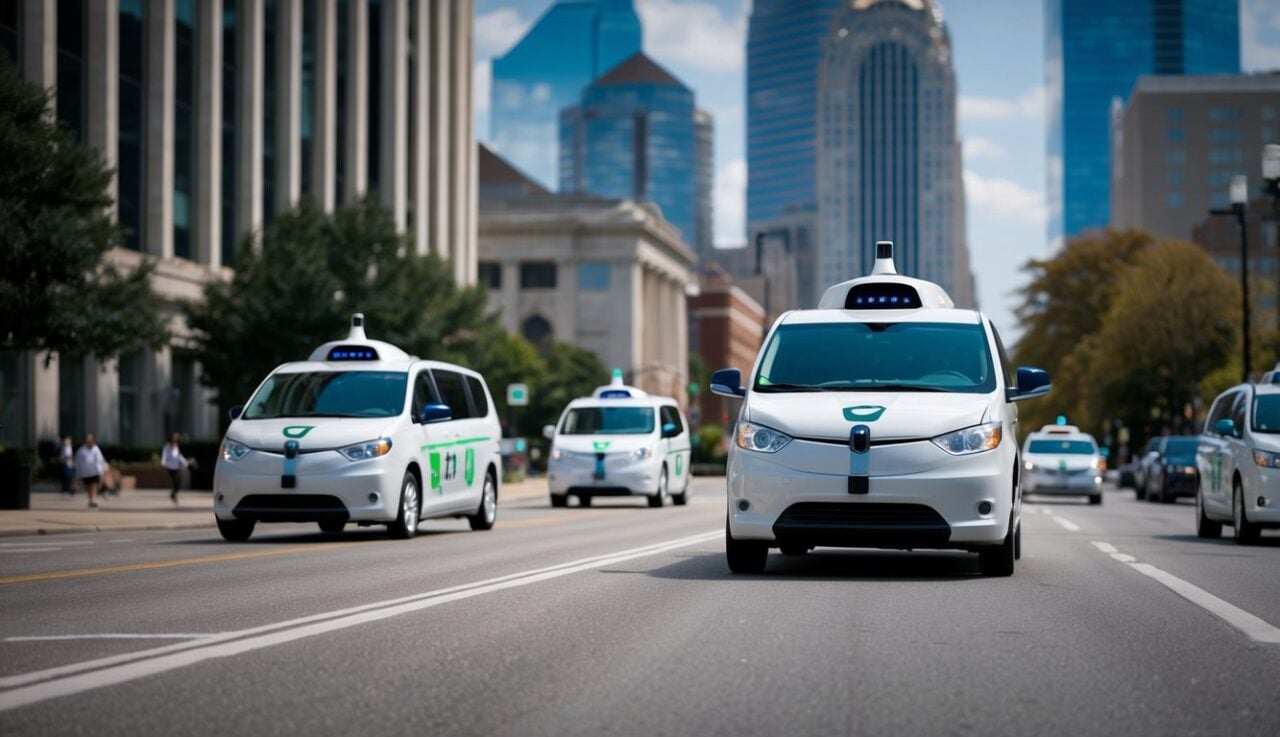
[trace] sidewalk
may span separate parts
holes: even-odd
[[[168,499],[168,489],[145,489],[122,492],[119,496],[98,497],[100,507],[96,509],[87,508],[87,498],[82,492],[72,497],[53,490],[32,489],[30,510],[0,510],[0,536],[37,535],[73,532],[115,532],[148,530],[212,528],[214,524],[212,509],[212,496],[210,492],[185,490],[179,494],[179,504],[175,505]],[[545,478],[504,485],[500,496],[502,502],[546,498]]]

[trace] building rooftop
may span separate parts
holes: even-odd
[[[1245,92],[1280,92],[1280,70],[1271,72],[1239,75],[1144,75],[1139,77],[1134,88],[1134,93],[1212,93],[1235,94]]]
[[[547,189],[494,152],[484,144],[479,143],[479,157],[478,178],[481,185],[514,185],[525,190],[527,195],[547,196],[552,193]]]
[[[592,86],[607,86],[633,84],[651,84],[687,88],[683,83],[641,51],[633,55],[608,71],[594,82]]]

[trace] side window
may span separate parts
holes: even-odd
[[[474,416],[479,417],[487,417],[489,413],[489,406],[487,396],[483,382],[479,378],[467,375],[466,380],[472,400],[472,405],[474,409]]]
[[[997,359],[1000,365],[1001,371],[1005,378],[1006,387],[1012,387],[1016,385],[1016,376],[1000,336],[993,323],[988,323],[995,339],[997,351]]]
[[[1239,438],[1243,437],[1245,425],[1245,418],[1248,401],[1249,391],[1242,391],[1237,394],[1236,399],[1232,408],[1230,417],[1235,424],[1234,437]]]
[[[685,431],[685,427],[677,408],[673,407],[666,407],[669,418],[663,422],[669,422],[677,426],[677,436],[683,435]]]
[[[1213,405],[1206,419],[1205,432],[1211,434],[1215,423],[1220,420],[1229,417],[1230,411],[1237,397],[1237,393],[1233,392],[1220,396]]]
[[[433,369],[432,374],[442,402],[450,407],[453,419],[464,419],[472,416],[462,375],[452,371]]]
[[[439,403],[440,401],[428,371],[424,370],[417,374],[415,379],[411,409],[411,417],[414,422],[419,422],[422,408],[427,404]]]

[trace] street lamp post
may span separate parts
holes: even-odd
[[[1243,360],[1243,381],[1248,383],[1251,373],[1251,346],[1250,307],[1248,283],[1248,245],[1246,219],[1248,203],[1248,187],[1247,176],[1238,175],[1232,178],[1230,186],[1230,198],[1232,209],[1236,216],[1240,231],[1241,254],[1240,267],[1242,298]]]

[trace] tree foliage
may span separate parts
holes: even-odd
[[[112,173],[95,150],[78,144],[50,118],[50,93],[21,80],[7,57],[0,55],[0,188],[0,315],[4,315],[0,336],[0,349],[41,351],[113,357],[144,347],[163,344],[167,336],[159,301],[150,288],[151,264],[145,258],[139,268],[123,269],[105,257],[110,250],[121,244],[120,230],[110,217]]]

